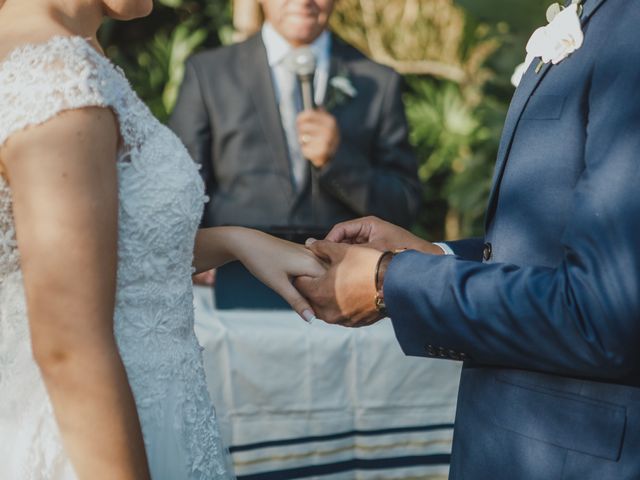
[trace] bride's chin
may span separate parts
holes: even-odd
[[[116,20],[124,21],[131,20],[148,16],[153,11],[153,0],[103,0],[105,15]]]

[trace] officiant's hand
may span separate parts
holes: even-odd
[[[313,110],[306,110],[300,113],[297,119],[297,127],[302,154],[317,168],[321,168],[328,164],[334,156],[340,144],[341,138],[336,118],[325,110],[320,108]]]
[[[337,224],[332,229],[326,237],[326,240],[337,243],[357,244],[376,249],[380,251],[407,249],[419,251],[425,253],[440,255],[444,253],[440,247],[418,237],[407,230],[373,216],[370,216]]]
[[[328,266],[326,273],[315,278],[307,277],[299,277],[294,282],[295,287],[309,302],[317,317],[329,323],[352,327],[360,327],[374,323],[383,317],[376,308],[375,303],[376,292],[375,283],[375,268],[382,253],[374,249],[330,242],[309,240],[306,245],[316,256]]]

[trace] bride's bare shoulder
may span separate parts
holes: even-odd
[[[45,43],[52,38],[58,36],[70,36],[73,34],[59,25],[52,23],[50,24],[44,23],[37,25],[29,25],[27,29],[22,23],[11,25],[11,19],[3,18],[0,14],[0,63],[14,51],[26,45],[35,45]]]

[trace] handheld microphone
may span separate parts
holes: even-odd
[[[305,46],[297,48],[291,52],[289,69],[295,73],[299,82],[301,89],[303,110],[311,110],[316,108],[314,97],[313,81],[317,63],[316,58],[311,48]]]

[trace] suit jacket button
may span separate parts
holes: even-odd
[[[449,349],[448,354],[449,358],[453,360],[460,360],[460,356],[456,351],[450,350]]]
[[[437,355],[436,351],[432,345],[427,345],[425,348],[429,356],[435,356]]]
[[[488,261],[491,259],[492,255],[492,244],[488,242],[484,244],[483,253],[483,257],[484,261]]]

